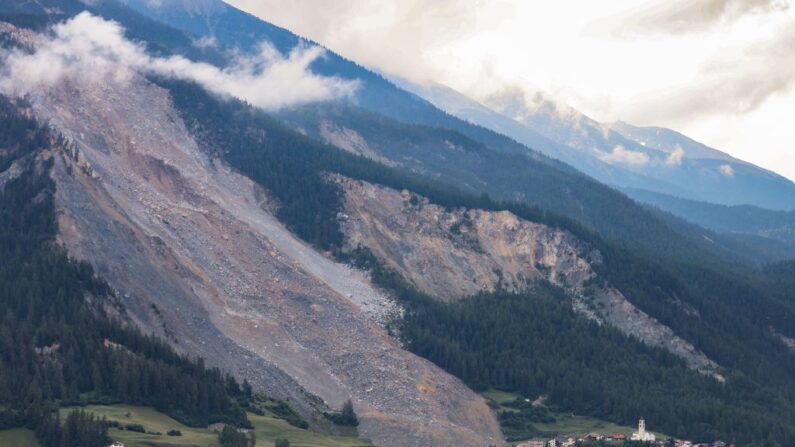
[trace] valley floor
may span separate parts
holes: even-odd
[[[117,421],[124,426],[131,424],[141,424],[147,433],[111,428],[109,434],[114,441],[118,441],[129,447],[218,447],[218,435],[210,429],[192,428],[184,425],[166,415],[151,408],[125,405],[112,405],[108,406],[90,406],[83,408],[99,417],[104,417],[111,421]],[[289,439],[291,447],[362,447],[372,445],[354,436],[330,436],[292,426],[285,421],[269,415],[261,416],[249,413],[248,417],[254,427],[258,447],[273,446],[277,438]],[[22,447],[39,447],[30,432],[31,444],[18,444]],[[169,430],[179,430],[183,436],[167,436]],[[19,445],[14,443],[6,444],[2,442],[5,433],[0,431],[0,445]],[[71,410],[63,409],[62,414]]]
[[[37,440],[33,431],[26,429],[11,429],[9,430],[0,430],[0,446],[27,447],[41,447]]]
[[[585,436],[591,433],[598,433],[602,435],[620,434],[629,438],[637,428],[619,425],[596,418],[578,415],[567,412],[551,411],[556,421],[547,423],[533,423],[533,426],[544,435],[529,437],[525,440],[541,438],[546,439],[557,437],[575,437]],[[489,400],[500,404],[498,411],[517,411],[516,409],[503,405],[518,398],[518,394],[496,390],[489,390],[481,394]],[[666,435],[654,432],[658,439],[668,439]]]

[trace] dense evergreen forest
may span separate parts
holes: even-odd
[[[775,240],[786,242],[795,242],[795,212],[769,210],[749,205],[729,206],[689,200],[641,189],[626,189],[629,196],[677,215],[684,216],[690,221],[703,227],[726,233],[746,233],[751,234],[758,233]]]
[[[632,425],[641,415],[654,422],[656,429],[671,435],[708,442],[718,439],[739,441],[743,445],[755,445],[758,440],[767,441],[769,433],[784,446],[795,439],[795,430],[789,418],[792,413],[791,403],[771,389],[761,389],[748,378],[736,377],[724,384],[689,370],[681,360],[661,349],[650,348],[610,327],[598,325],[573,312],[570,300],[562,291],[549,285],[539,284],[533,291],[523,294],[494,293],[477,296],[452,304],[445,304],[417,291],[394,272],[385,268],[364,248],[348,256],[349,261],[372,272],[374,281],[399,296],[408,310],[400,328],[403,337],[412,351],[433,361],[477,390],[493,388],[516,392],[531,399],[544,395],[554,408]]]
[[[560,291],[542,286],[522,296],[493,294],[446,306],[418,293],[362,251],[349,259],[371,270],[380,284],[399,295],[409,311],[400,329],[407,345],[478,389],[496,387],[528,395],[548,394],[552,406],[621,423],[633,423],[641,413],[669,434],[701,439],[734,439],[751,446],[756,440],[775,439],[782,445],[795,445],[795,359],[777,336],[795,337],[795,302],[792,263],[775,264],[760,272],[725,262],[700,233],[676,220],[663,221],[622,195],[583,176],[570,176],[546,162],[528,167],[526,155],[497,134],[484,135],[460,122],[452,123],[442,115],[422,120],[459,132],[405,124],[354,108],[344,108],[339,118],[368,123],[374,135],[390,132],[412,137],[443,134],[489,159],[490,185],[502,191],[524,191],[524,203],[495,200],[356,157],[292,131],[275,118],[235,100],[221,101],[191,83],[157,80],[169,90],[186,123],[207,149],[262,185],[279,204],[277,216],[304,240],[338,255],[342,239],[336,216],[340,209],[339,189],[324,178],[331,171],[398,189],[409,189],[443,206],[509,210],[526,219],[566,229],[604,254],[605,263],[595,266],[599,275],[621,290],[636,306],[663,322],[722,366],[727,380],[725,386],[686,370],[680,361],[659,350],[650,349],[608,328],[595,326],[575,314]],[[46,447],[64,444],[65,433],[87,433],[82,439],[101,439],[100,424],[78,413],[63,422],[50,417],[56,405],[120,401],[153,406],[191,425],[221,420],[247,425],[239,403],[247,394],[232,380],[196,361],[176,355],[159,341],[118,323],[105,310],[111,291],[86,265],[71,261],[53,242],[55,227],[47,160],[32,158],[41,148],[61,144],[33,121],[17,115],[6,100],[0,108],[0,173],[19,159],[26,173],[5,185],[0,194],[0,367],[0,428],[24,425],[38,428]],[[184,53],[197,60],[223,61],[221,52],[196,48],[189,37],[107,1],[88,6],[75,0],[48,0],[67,15],[86,8],[125,24],[129,36],[145,41],[149,50],[161,54]],[[3,16],[24,27],[40,28],[61,17],[22,14]],[[408,118],[414,109],[389,114],[391,98],[371,97],[387,116]],[[506,201],[515,197],[492,189],[489,193]],[[19,2],[0,0],[0,6],[11,8]]]
[[[57,229],[53,199],[54,185],[48,173],[57,149],[65,144],[47,129],[17,113],[15,104],[0,97],[0,170],[4,171],[16,162],[23,172],[0,187],[0,348],[0,429],[24,426],[37,429],[44,447],[67,445],[93,445],[88,440],[101,438],[93,428],[102,426],[86,415],[69,416],[60,430],[55,414],[59,406],[121,402],[154,407],[189,425],[202,426],[212,422],[227,422],[242,426],[250,425],[239,402],[250,398],[250,389],[218,370],[206,368],[201,361],[178,355],[160,340],[143,334],[114,315],[112,292],[106,284],[95,276],[89,265],[71,260],[55,242]]]
[[[331,124],[332,128],[351,129],[363,138],[370,150],[391,160],[400,161],[402,169],[422,172],[427,176],[456,187],[470,195],[478,195],[484,192],[499,200],[520,201],[572,219],[616,243],[631,247],[635,251],[643,249],[657,257],[674,258],[687,256],[705,263],[710,262],[718,255],[738,263],[759,262],[781,259],[779,250],[761,249],[749,243],[739,244],[734,240],[691,225],[681,220],[665,221],[655,211],[641,206],[622,194],[558,162],[548,159],[526,148],[521,153],[514,151],[507,153],[453,130],[405,123],[363,109],[353,104],[336,103],[316,104],[279,111],[275,116],[295,129],[300,129],[317,140],[324,140],[321,129]]]
[[[484,195],[477,196],[357,157],[293,132],[265,113],[236,100],[223,101],[186,82],[157,80],[169,90],[186,123],[206,149],[264,186],[279,205],[277,216],[299,236],[321,248],[337,252],[342,238],[335,215],[340,211],[340,190],[324,176],[333,172],[399,189],[407,188],[443,206],[509,210],[526,219],[566,229],[604,253],[605,262],[595,267],[600,276],[623,291],[637,306],[659,319],[723,366],[728,379],[725,386],[687,370],[682,363],[663,352],[651,350],[611,330],[591,325],[572,313],[565,297],[556,292],[542,289],[531,296],[484,296],[447,306],[389,282],[381,284],[398,291],[410,310],[401,330],[409,347],[459,376],[475,388],[498,387],[531,395],[549,394],[551,403],[563,409],[630,424],[642,413],[667,433],[706,440],[720,438],[750,442],[772,432],[782,445],[795,442],[795,377],[795,357],[767,328],[793,336],[795,316],[791,292],[757,273],[736,274],[735,267],[712,257],[706,262],[685,255],[664,262],[649,256],[645,245],[636,250],[624,243],[617,244],[564,217],[525,204],[496,201]],[[548,334],[539,340],[528,334]],[[371,260],[366,267],[376,269],[377,263]]]

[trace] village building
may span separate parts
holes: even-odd
[[[593,440],[599,441],[605,438],[603,437],[600,433],[594,432],[587,434],[586,438]]]
[[[656,436],[652,433],[646,431],[645,419],[641,418],[638,424],[638,431],[633,433],[631,437],[631,441],[653,442],[656,440]]]
[[[530,440],[516,445],[516,447],[547,447],[547,442],[544,440]]]

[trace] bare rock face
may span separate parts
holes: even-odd
[[[521,219],[507,211],[494,212],[474,209],[460,209],[449,211],[407,191],[402,192],[336,175],[335,179],[345,190],[345,214],[342,223],[348,249],[367,247],[383,262],[425,293],[446,301],[462,299],[480,292],[493,292],[499,289],[515,292],[526,290],[534,281],[545,280],[563,288],[572,296],[576,310],[600,322],[609,324],[649,345],[664,348],[686,360],[691,367],[721,380],[717,365],[670,329],[636,307],[618,290],[600,281],[588,281],[597,277],[591,266],[601,262],[601,254],[580,241],[569,232]]]
[[[4,171],[0,172],[0,192],[4,189],[6,184],[14,180],[20,176],[23,172],[23,168],[21,160],[16,160]]]
[[[352,129],[340,127],[328,120],[324,120],[319,124],[320,135],[326,143],[351,153],[362,156],[389,166],[396,166],[396,163],[380,155],[369,147],[368,143],[359,133]]]
[[[251,382],[274,397],[286,399],[307,415],[313,407],[338,409],[350,397],[361,420],[360,434],[382,446],[435,445],[481,446],[502,441],[499,427],[483,399],[434,365],[401,349],[378,324],[381,318],[395,311],[395,304],[372,287],[362,273],[328,259],[289,233],[262,205],[262,194],[251,181],[208,157],[199,149],[171,104],[167,92],[134,75],[127,80],[116,77],[94,85],[78,79],[67,80],[33,98],[34,112],[75,144],[76,152],[57,156],[53,176],[57,184],[56,202],[59,209],[60,240],[72,256],[89,261],[114,287],[133,320],[143,328],[167,338],[180,352],[204,356],[210,365],[219,366]]]
[[[773,329],[771,327],[771,331],[790,351],[795,352],[795,339],[787,337],[779,333]]]

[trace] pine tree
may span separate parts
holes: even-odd
[[[344,404],[342,408],[341,415],[341,425],[354,426],[358,426],[359,422],[354,410],[351,400],[347,400]]]

